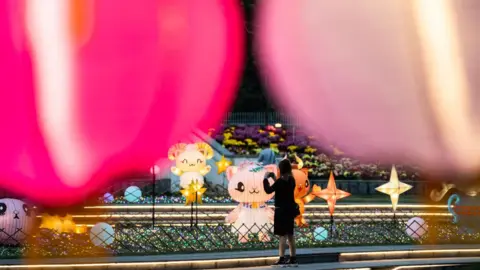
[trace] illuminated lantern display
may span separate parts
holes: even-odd
[[[396,211],[399,200],[400,195],[409,190],[413,187],[412,186],[399,181],[397,172],[394,165],[392,168],[389,182],[380,186],[376,188],[376,190],[382,193],[386,194],[390,196],[391,200],[392,207],[394,212]]]
[[[428,1],[357,1],[263,0],[259,6],[258,37],[259,59],[269,83],[271,94],[286,111],[297,118],[309,133],[329,143],[333,143],[346,153],[384,161],[406,160],[436,174],[449,170],[455,173],[477,172],[480,166],[480,131],[477,126],[480,120],[479,107],[480,78],[477,73],[480,60],[480,42],[475,25],[480,14],[476,0],[465,0],[460,4],[451,0]]]
[[[238,238],[240,242],[244,243],[249,241],[248,234],[253,233],[258,234],[259,241],[270,241],[269,232],[273,225],[274,211],[265,203],[273,197],[274,193],[270,194],[266,193],[263,187],[263,180],[266,172],[272,172],[277,173],[278,169],[276,165],[271,165],[263,166],[256,163],[249,162],[245,162],[237,166],[232,166],[228,167],[226,172],[229,183],[228,188],[229,193],[233,200],[239,202],[238,206],[227,215],[226,220],[227,224],[232,224],[232,233],[238,233]]]
[[[217,170],[217,174],[221,174],[226,171],[227,168],[232,165],[232,161],[231,161],[227,159],[223,156],[222,157],[217,163],[216,161]]]
[[[295,202],[299,205],[300,215],[295,218],[295,222],[297,226],[302,227],[308,226],[308,225],[303,215],[305,211],[305,205],[317,197],[313,194],[320,192],[321,190],[320,186],[314,185],[312,188],[312,193],[309,193],[310,189],[310,182],[308,178],[308,169],[303,167],[303,161],[295,154],[295,159],[297,163],[292,165],[292,173],[296,183],[294,194]]]
[[[327,239],[328,237],[328,230],[323,227],[319,226],[320,227],[316,227],[313,232],[314,238],[317,241],[323,241]]]
[[[176,166],[172,167],[171,170],[173,174],[180,176],[180,186],[185,189],[187,189],[191,183],[199,184],[200,186],[204,186],[204,176],[211,171],[211,166],[207,165],[207,161],[213,157],[214,153],[210,145],[203,142],[192,144],[179,143],[172,146],[167,153],[170,160],[175,160]]]
[[[426,222],[422,218],[418,217],[414,217],[410,219],[409,219],[406,224],[406,234],[411,237],[415,239],[418,239],[428,232],[428,226]]]
[[[461,227],[463,231],[468,232],[474,232],[480,230],[480,223],[478,222],[480,211],[480,209],[478,197],[474,197],[466,196],[465,195],[461,196],[457,194],[452,194],[448,199],[447,203],[447,207],[448,211],[452,214],[453,219],[453,223],[457,224]]]
[[[125,200],[131,203],[135,203],[139,201],[142,197],[142,192],[140,188],[136,186],[130,186],[125,190],[124,195]]]
[[[106,192],[103,196],[103,202],[106,203],[112,203],[114,200],[115,199],[113,195],[112,194],[107,192],[107,194]]]
[[[338,189],[332,172],[331,171],[327,186],[325,189],[316,192],[312,192],[315,196],[319,197],[327,201],[329,212],[332,218],[334,213],[337,200],[338,200],[342,199],[351,195],[351,194],[345,191]]]
[[[90,238],[93,244],[96,246],[102,247],[110,245],[114,242],[115,238],[115,233],[114,228],[110,225],[106,223],[102,222],[96,224],[91,228],[90,233]]]
[[[55,216],[51,216],[47,214],[46,214],[42,216],[42,222],[40,226],[40,228],[49,229],[54,231],[58,233],[77,233],[77,227],[73,220],[71,215],[67,215],[64,217]]]
[[[140,3],[128,0],[84,1],[53,0],[49,1],[35,0],[23,1],[8,0],[0,2],[0,83],[0,107],[2,132],[0,136],[0,185],[44,204],[53,205],[71,204],[82,200],[84,196],[118,176],[126,173],[147,171],[149,167],[166,154],[169,146],[188,135],[198,125],[211,127],[218,124],[232,101],[242,66],[243,34],[243,21],[237,1],[144,0]]]
[[[6,198],[4,199],[0,199],[0,244],[8,244],[12,245],[20,244],[28,235],[31,231],[35,219],[35,215],[30,207],[22,201],[15,199],[10,199]]]
[[[187,186],[189,187],[180,191],[181,193],[186,199],[185,205],[190,205],[194,203],[202,204],[202,197],[206,190],[206,188],[204,188],[197,182],[199,181],[193,181]]]

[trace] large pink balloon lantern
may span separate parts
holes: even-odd
[[[272,93],[288,112],[298,117],[306,129],[327,141],[336,143],[346,152],[370,158],[396,159],[405,158],[427,168],[460,171],[474,170],[480,168],[479,90],[480,37],[475,29],[480,13],[479,1],[469,0],[460,2],[445,0],[432,1],[424,0],[358,1],[264,0],[260,8],[259,19],[259,51],[264,74],[269,80]]]
[[[242,19],[236,1],[146,0],[139,2],[128,0],[24,0],[0,0],[0,114],[0,126],[0,181],[2,187],[17,191],[46,204],[65,204],[75,202],[90,191],[104,184],[113,176],[133,170],[148,170],[156,160],[166,155],[169,146],[178,141],[202,121],[202,125],[217,125],[233,97],[241,69],[242,51]]]

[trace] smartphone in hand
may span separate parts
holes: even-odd
[[[272,178],[274,180],[276,179],[275,174],[272,172],[266,172],[264,178],[265,178],[269,179],[267,178]]]

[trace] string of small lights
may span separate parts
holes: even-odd
[[[185,198],[182,196],[171,196],[164,195],[155,197],[155,204],[185,204]],[[203,196],[202,199],[203,204],[226,203],[236,203],[230,198],[232,197],[222,196],[211,197],[209,196]],[[122,196],[114,198],[111,202],[105,201],[99,201],[102,203],[111,205],[122,204],[131,204],[133,203],[128,201]],[[153,199],[149,196],[146,197],[140,197],[134,204],[151,204]],[[273,203],[273,200],[269,200],[268,203]]]

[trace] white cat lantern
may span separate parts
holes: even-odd
[[[171,172],[180,177],[180,186],[185,189],[193,182],[194,184],[197,180],[199,185],[203,186],[204,182],[204,176],[210,172],[211,166],[207,165],[207,160],[211,159],[214,154],[211,146],[203,142],[197,142],[199,143],[191,144],[179,143],[174,145],[169,149],[168,154],[169,159],[176,162],[175,166],[171,167]]]
[[[239,202],[238,206],[227,215],[225,223],[232,224],[232,232],[238,233],[238,240],[243,243],[249,241],[248,234],[258,234],[259,240],[265,242],[270,240],[269,231],[271,230],[274,218],[274,211],[265,203],[274,196],[274,193],[268,194],[264,191],[263,184],[263,180],[266,172],[270,172],[277,173],[277,165],[270,165],[264,166],[250,162],[246,162],[236,166],[228,166],[226,173],[229,182],[228,187],[229,193],[233,200]]]
[[[20,200],[14,199],[4,198],[6,199],[0,199],[0,244],[14,245],[22,243],[28,235],[32,229],[35,216],[31,208],[27,204]]]

